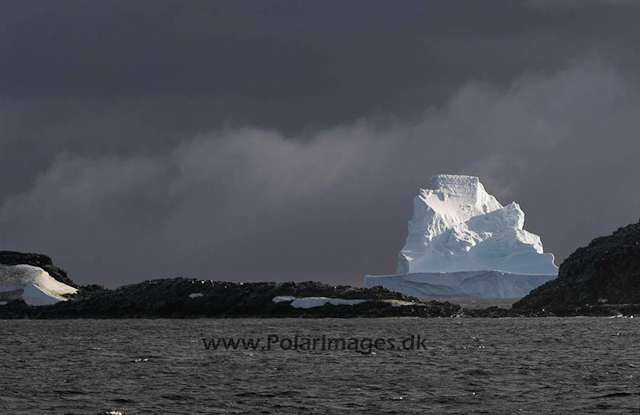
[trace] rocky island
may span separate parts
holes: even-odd
[[[62,269],[55,266],[50,258],[44,255],[0,250],[0,261],[6,262],[0,266],[0,318],[184,318],[207,317],[380,317],[391,316],[448,317],[460,313],[460,307],[447,302],[424,301],[380,287],[366,288],[343,286],[332,286],[317,282],[276,282],[241,283],[183,278],[159,279],[123,286],[113,290],[98,286],[81,286],[73,282]],[[40,297],[34,299],[30,294],[31,290],[39,291]],[[51,276],[41,265],[52,271]]]
[[[628,304],[640,304],[640,222],[617,229],[612,235],[596,238],[585,247],[577,249],[560,266],[558,278],[539,287],[513,305],[514,309],[546,309],[553,310]]]
[[[28,254],[0,250],[0,319],[29,318],[45,319],[66,318],[186,318],[209,317],[337,317],[341,318],[409,316],[418,317],[485,317],[602,316],[640,315],[640,222],[619,229],[611,235],[594,239],[587,247],[579,248],[560,265],[559,276],[532,291],[510,308],[491,307],[480,309],[467,309],[447,301],[427,301],[379,286],[369,287],[333,286],[317,282],[274,282],[240,283],[182,278],[152,280],[111,289],[100,286],[81,286],[72,281],[64,270],[54,265],[49,257],[39,254]]]

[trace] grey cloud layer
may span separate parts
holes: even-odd
[[[217,279],[248,280],[320,279],[326,282],[360,284],[364,274],[393,272],[397,250],[403,245],[412,198],[430,175],[443,172],[476,174],[503,204],[516,199],[527,213],[526,228],[541,235],[545,248],[562,258],[593,237],[637,219],[640,206],[635,180],[638,175],[640,104],[637,82],[594,57],[551,74],[533,73],[519,77],[509,86],[472,82],[458,90],[444,106],[428,108],[421,115],[405,119],[367,119],[306,134],[286,136],[275,130],[248,127],[219,129],[186,137],[176,145],[168,142],[154,151],[89,155],[71,152],[56,155],[43,171],[36,173],[28,188],[12,191],[0,208],[2,248],[47,252],[83,283],[98,282],[113,285],[150,278],[183,275]]]

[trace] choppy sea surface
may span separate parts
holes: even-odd
[[[394,414],[640,414],[640,319],[578,317],[574,318],[443,319],[388,318],[384,319],[258,319],[0,321],[0,414],[96,414],[110,412],[128,414],[306,414],[343,413]],[[361,348],[322,350],[318,342],[315,350],[282,350],[291,345],[276,340],[294,339],[297,334],[300,339],[327,338],[356,339]],[[210,342],[208,351],[203,339],[269,339],[273,342],[269,349],[243,350],[215,350]],[[420,335],[422,346],[409,350],[390,349],[388,339],[403,340]],[[385,338],[384,347],[368,350],[369,340]]]

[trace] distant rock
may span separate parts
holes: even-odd
[[[539,287],[513,305],[514,309],[550,309],[582,307],[586,305],[600,307],[605,307],[617,304],[640,304],[640,222],[620,228],[611,235],[594,239],[587,247],[579,248],[566,259],[560,266],[558,278]]]

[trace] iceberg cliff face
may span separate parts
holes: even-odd
[[[477,177],[456,175],[436,175],[430,179],[430,189],[422,189],[414,201],[413,217],[408,224],[408,236],[404,247],[399,254],[397,269],[398,274],[495,270],[510,273],[533,275],[558,275],[552,254],[543,252],[542,244],[539,237],[523,229],[524,213],[515,201],[504,207],[491,195],[487,193]]]
[[[468,271],[441,273],[416,273],[381,276],[365,276],[364,288],[368,288],[376,286],[380,286],[412,296],[424,299],[435,298],[456,298],[461,297],[484,298],[520,298],[525,296],[533,289],[555,278],[555,275],[528,275],[508,273],[490,270],[488,271]]]

